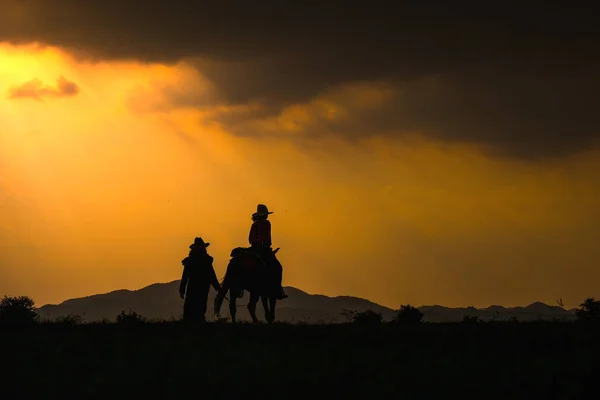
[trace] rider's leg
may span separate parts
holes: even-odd
[[[277,277],[280,288],[280,293],[278,297],[279,300],[282,300],[288,297],[285,293],[282,284],[282,274],[283,272],[281,263],[274,256],[272,257],[277,273]]]
[[[256,246],[252,246],[258,254],[262,257],[264,262],[271,268],[274,268],[277,274],[277,280],[279,284],[279,294],[278,299],[282,300],[288,297],[285,293],[282,286],[282,266],[274,255],[270,247]]]

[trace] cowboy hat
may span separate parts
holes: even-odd
[[[253,215],[259,216],[271,214],[274,213],[269,211],[266,205],[262,204],[258,204],[257,207],[257,211]]]
[[[206,247],[210,246],[210,243],[205,243],[203,239],[200,237],[196,237],[193,244],[189,246],[191,248],[189,249],[196,247],[202,247],[206,248]]]

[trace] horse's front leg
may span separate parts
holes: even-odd
[[[237,306],[236,302],[237,298],[236,294],[233,289],[230,289],[229,292],[230,299],[229,304],[229,309],[232,322],[232,323],[236,323],[236,314]]]
[[[256,305],[258,301],[259,296],[255,293],[251,293],[250,296],[249,302],[247,307],[251,317],[253,321],[253,323],[257,323],[259,322],[257,317],[256,316]]]
[[[271,323],[275,321],[275,312],[277,300],[277,297],[273,296],[269,298],[269,304],[270,314],[269,323]]]

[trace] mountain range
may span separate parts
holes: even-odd
[[[69,315],[79,315],[84,322],[97,321],[105,319],[114,320],[121,311],[133,311],[149,319],[177,319],[181,316],[183,301],[178,294],[180,280],[167,283],[156,283],[138,290],[117,290],[112,292],[67,300],[59,304],[44,305],[37,310],[42,319],[52,320]],[[347,296],[330,297],[318,294],[310,294],[293,287],[285,287],[286,293],[290,297],[277,303],[276,317],[278,321],[314,323],[344,322],[348,320],[343,314],[345,310],[355,310],[359,312],[370,310],[381,314],[384,320],[391,320],[397,311],[362,298]],[[574,310],[569,310],[556,306],[550,306],[540,302],[536,302],[525,307],[506,308],[501,306],[493,306],[478,309],[474,307],[452,308],[437,305],[417,307],[424,315],[424,320],[431,322],[444,322],[461,321],[465,316],[476,317],[484,321],[516,318],[520,321],[545,320],[559,319],[570,320],[574,318]],[[247,310],[248,292],[238,301],[237,317],[241,320],[251,320]],[[206,315],[209,320],[213,319],[212,306],[215,293],[211,288],[209,296],[209,307]],[[259,301],[257,308],[257,316],[264,321],[264,312]],[[221,317],[229,315],[228,305],[225,301],[221,310]]]

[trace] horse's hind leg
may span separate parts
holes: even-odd
[[[236,323],[236,312],[237,308],[236,301],[236,293],[234,293],[234,290],[230,289],[229,294],[230,298],[229,305],[229,309],[232,322],[232,323]]]
[[[258,301],[259,296],[253,293],[251,293],[248,305],[248,310],[253,321],[253,323],[257,323],[259,322],[257,317],[256,316],[256,305]]]
[[[265,314],[265,318],[268,323],[271,323],[272,321],[270,316],[271,314],[269,307],[268,298],[265,296],[261,296],[261,299]]]

